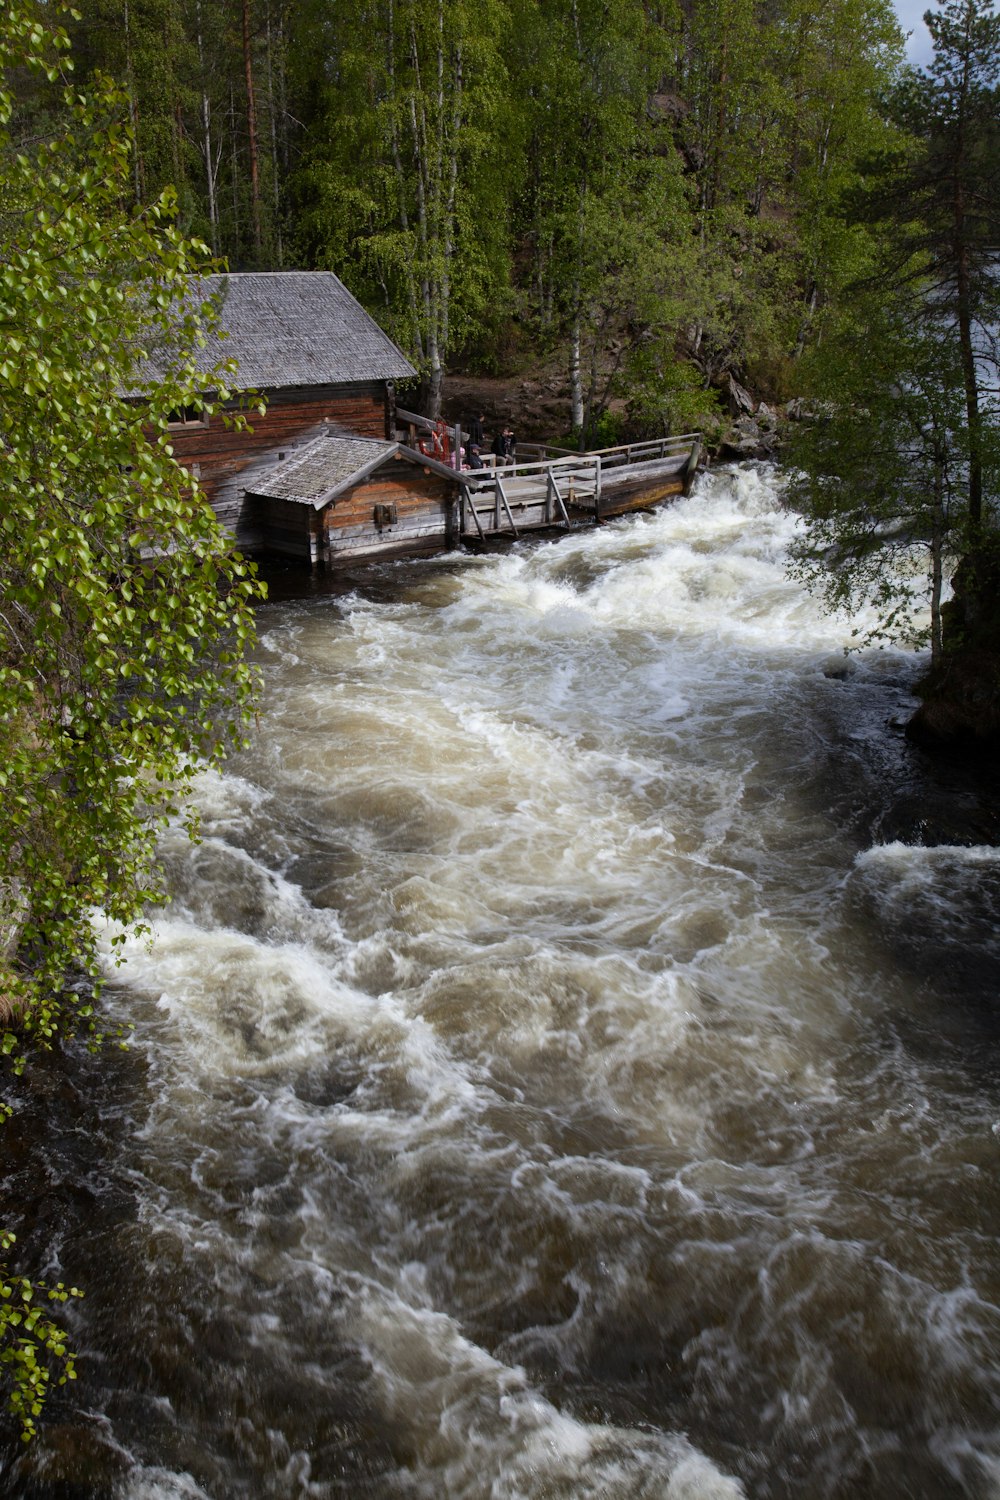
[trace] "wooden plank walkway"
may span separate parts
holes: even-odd
[[[679,438],[658,440],[650,443],[500,466],[493,472],[463,472],[461,532],[468,539],[503,533],[516,536],[526,530],[594,524],[635,509],[644,509],[668,497],[687,492],[700,455],[700,437],[688,433]]]
[[[597,524],[614,516],[649,507],[666,498],[687,493],[702,455],[700,433],[690,433],[582,453],[545,445],[519,444],[519,455],[539,455],[493,466],[493,458],[483,470],[455,469],[460,481],[460,536],[467,541],[486,541],[489,536],[520,536],[523,531]],[[410,426],[411,441],[416,442],[416,432],[434,430],[428,419],[397,410],[397,417]],[[461,433],[449,430],[454,442]]]

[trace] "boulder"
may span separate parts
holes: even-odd
[[[1000,743],[1000,651],[980,647],[960,650],[933,669],[920,687],[922,702],[907,726],[907,737],[927,749],[951,749],[995,755]]]
[[[778,434],[772,430],[765,430],[751,417],[744,416],[733,423],[720,445],[720,456],[729,459],[767,459],[773,456],[778,446]]]

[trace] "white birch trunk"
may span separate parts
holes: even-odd
[[[573,323],[571,341],[570,360],[571,426],[582,433],[584,420],[584,412],[581,367],[581,319],[578,311]]]

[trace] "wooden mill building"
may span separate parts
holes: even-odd
[[[312,458],[311,474],[321,491],[339,490],[359,451],[366,473],[372,454],[395,446],[395,383],[415,377],[413,366],[332,272],[252,272],[202,278],[198,293],[216,298],[220,309],[219,335],[212,335],[197,357],[206,372],[222,359],[236,360],[238,390],[259,392],[266,400],[265,415],[252,414],[248,431],[228,428],[221,412],[208,417],[197,405],[178,412],[170,431],[175,458],[198,478],[220,521],[244,550],[282,553],[316,562],[318,521],[297,498],[289,498],[284,465],[308,450]],[[394,526],[404,531],[407,510],[398,487],[368,503],[367,530],[386,541]],[[415,488],[427,498],[441,490],[441,475],[430,479],[418,463],[414,469]],[[328,478],[316,478],[317,455],[328,460]],[[376,528],[374,506],[381,503],[381,522]],[[357,440],[367,440],[368,446],[357,450]]]
[[[434,551],[495,536],[518,537],[523,530],[591,524],[687,491],[701,450],[697,433],[586,454],[538,448],[539,457],[496,470],[463,471],[424,452],[433,423],[415,414],[396,410],[395,382],[413,379],[415,369],[333,273],[321,272],[266,272],[202,278],[197,293],[216,298],[221,324],[198,355],[205,375],[224,358],[236,361],[236,390],[256,392],[267,401],[264,415],[251,415],[249,430],[228,427],[222,411],[209,416],[198,404],[175,414],[170,433],[175,458],[198,478],[222,525],[245,551],[281,555],[316,566]]]

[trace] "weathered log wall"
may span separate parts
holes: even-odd
[[[457,486],[438,475],[426,471],[407,461],[391,460],[374,474],[343,494],[323,512],[321,544],[323,559],[330,563],[372,555],[382,557],[444,550],[457,542]],[[376,521],[376,507],[395,507],[395,521]]]
[[[250,430],[237,431],[227,427],[222,414],[213,415],[208,426],[191,425],[171,432],[174,457],[197,476],[223,526],[245,550],[259,547],[262,541],[257,519],[259,507],[246,504],[245,492],[256,469],[322,432],[324,423],[351,435],[386,439],[390,433],[392,392],[383,381],[346,386],[324,386],[282,389],[267,393],[268,403],[265,415],[250,417]]]
[[[602,494],[599,510],[600,519],[609,518],[656,505],[666,499],[681,496],[684,491],[684,478],[678,474],[657,480],[648,481],[636,480],[630,483],[608,485]]]

